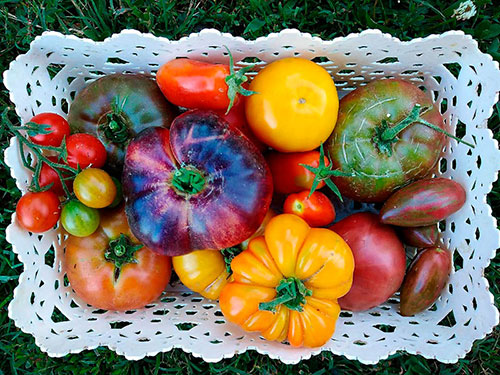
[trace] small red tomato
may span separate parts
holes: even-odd
[[[276,193],[287,194],[299,192],[302,190],[310,190],[314,179],[315,175],[299,164],[303,164],[318,168],[320,151],[312,151],[296,153],[282,153],[273,151],[268,154],[266,158],[269,167],[273,176],[274,190]],[[327,157],[324,157],[325,166],[329,167],[329,161]],[[322,188],[325,184],[322,180],[318,185],[317,189]]]
[[[47,134],[39,134],[35,136],[29,137],[32,142],[44,146],[52,146],[57,147],[61,145],[62,141],[65,137],[67,138],[70,134],[70,128],[68,122],[61,116],[57,114],[53,113],[42,113],[33,117],[29,122],[34,122],[38,124],[43,124],[51,126],[48,130],[51,132]]]
[[[40,173],[39,182],[40,187],[44,187],[53,184],[49,190],[54,192],[56,195],[60,196],[64,195],[64,190],[60,179],[58,175],[54,169],[47,164],[43,162]],[[49,156],[48,159],[53,162],[61,164],[63,160],[58,160],[58,158],[54,156]],[[72,183],[69,179],[64,182],[70,191],[72,188]],[[63,172],[63,176],[65,175]]]
[[[218,115],[226,121],[232,126],[241,130],[246,137],[255,144],[260,151],[264,151],[267,147],[265,144],[258,140],[249,127],[246,119],[245,110],[245,101],[246,97],[240,95],[235,102],[235,103],[228,113],[226,115],[226,110],[219,110],[215,111]],[[242,86],[246,89],[245,85]]]
[[[161,66],[157,73],[156,78],[157,83],[167,100],[176,105],[183,107],[190,108],[220,110],[227,109],[229,104],[228,91],[228,86],[224,79],[231,73],[228,65],[207,63],[185,58],[180,58],[168,62]]]
[[[18,202],[16,208],[16,217],[17,221],[21,227],[31,232],[38,233],[42,233],[54,227],[58,221],[61,213],[60,202],[56,194],[51,191],[45,191],[41,192],[27,192]]]
[[[295,214],[303,219],[312,227],[318,227],[325,226],[332,223],[336,216],[334,207],[330,200],[322,193],[318,191],[313,192],[309,198],[309,191],[306,190],[295,194],[290,194],[285,201],[283,209],[284,213]]]
[[[105,148],[99,139],[89,134],[80,133],[69,136],[66,143],[68,156],[67,155],[68,164],[75,169],[79,164],[81,169],[84,169],[91,165],[96,168],[101,168],[105,164],[107,155]]]

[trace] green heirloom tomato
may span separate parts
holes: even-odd
[[[95,232],[99,225],[100,221],[99,213],[97,209],[88,207],[76,200],[71,200],[63,207],[61,215],[61,223],[65,230],[70,234],[77,237],[85,237],[90,235]]]
[[[93,82],[80,91],[71,105],[68,117],[68,121],[73,133],[87,133],[97,136],[104,145],[108,154],[107,166],[113,170],[120,171],[122,167],[126,149],[130,139],[145,128],[154,127],[169,127],[177,112],[174,106],[167,101],[153,79],[149,76],[138,74],[113,74],[101,78]]]
[[[348,176],[331,177],[343,195],[355,200],[367,202],[380,202],[389,197],[393,191],[408,183],[428,175],[436,164],[447,141],[446,135],[437,130],[446,130],[441,114],[429,96],[412,84],[401,80],[389,79],[372,82],[351,92],[340,101],[339,116],[335,129],[326,143],[326,149],[331,158],[333,168],[354,175]],[[421,120],[431,124],[425,126]]]

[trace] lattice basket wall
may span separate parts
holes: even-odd
[[[265,341],[256,334],[250,334],[225,321],[216,302],[206,300],[179,285],[170,286],[159,301],[143,309],[121,313],[93,309],[76,296],[61,269],[61,260],[64,250],[64,235],[60,228],[41,235],[31,235],[16,224],[14,214],[6,236],[25,267],[9,307],[9,317],[24,331],[33,335],[38,346],[52,356],[61,356],[104,345],[131,359],[138,359],[178,347],[208,361],[217,361],[252,348],[287,363],[294,363],[325,350],[367,363],[374,363],[399,350],[452,363],[469,351],[474,340],[484,337],[498,322],[498,313],[483,273],[499,246],[499,232],[486,200],[500,165],[500,153],[487,123],[500,88],[498,64],[478,50],[477,43],[470,37],[454,31],[404,43],[375,29],[327,41],[291,29],[252,41],[207,29],[175,42],[127,29],[100,43],[48,31],[33,42],[29,51],[15,60],[4,74],[4,83],[23,123],[37,113],[50,111],[65,115],[76,93],[90,81],[103,75],[118,72],[154,73],[166,61],[183,56],[205,61],[229,63],[224,47],[228,45],[239,67],[257,61],[257,70],[269,62],[288,56],[300,56],[321,63],[334,77],[340,96],[372,80],[393,77],[401,78],[426,87],[455,133],[478,146],[474,150],[451,139],[437,174],[460,182],[468,193],[466,204],[461,210],[447,219],[442,229],[444,240],[454,254],[455,262],[449,285],[432,308],[414,317],[401,317],[398,312],[398,295],[370,311],[358,313],[342,312],[333,338],[321,349],[293,348],[285,344]],[[20,161],[18,145],[13,138],[4,155],[20,190],[26,191],[31,177]]]

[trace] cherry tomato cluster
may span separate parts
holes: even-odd
[[[18,223],[26,230],[36,233],[41,233],[53,228],[61,218],[62,225],[68,233],[77,236],[88,236],[96,230],[99,224],[99,212],[95,209],[118,204],[121,199],[116,193],[120,184],[119,180],[114,179],[105,171],[101,169],[106,163],[106,151],[102,143],[93,135],[82,133],[70,134],[70,127],[66,119],[55,113],[42,113],[33,117],[28,124],[35,127],[28,129],[28,138],[22,138],[27,145],[39,158],[40,167],[35,167],[33,179],[30,189],[19,201],[16,207],[16,215]],[[46,151],[54,153],[47,156],[42,152]],[[17,134],[20,138],[24,136]]]

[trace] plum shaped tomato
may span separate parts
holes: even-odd
[[[123,204],[119,208],[102,210],[99,228],[92,235],[85,237],[77,237],[70,235],[67,241],[63,265],[71,286],[82,300],[97,308],[123,311],[142,307],[158,298],[167,285],[171,274],[171,261],[170,257],[157,253],[141,245],[130,231],[125,214]]]
[[[149,128],[140,133],[128,146],[122,180],[127,214],[132,231],[137,238],[151,249],[171,256],[180,255],[199,249],[221,249],[237,245],[252,235],[262,222],[270,205],[272,194],[272,178],[264,158],[257,148],[241,132],[222,120],[212,111],[194,110],[184,113],[175,119],[169,130],[164,128]]]
[[[326,140],[334,128],[336,123],[338,111],[338,98],[334,81],[326,70],[312,61],[300,58],[285,58],[272,63],[259,72],[252,81],[249,88],[256,93],[246,98],[246,116],[251,129],[258,139],[280,152],[299,152],[313,150]]]
[[[337,299],[349,291],[353,279],[354,259],[350,248],[338,234],[325,228],[310,228],[304,220],[295,215],[283,214],[272,218],[265,229],[265,234],[250,241],[248,249],[236,256],[231,263],[233,280],[222,289],[219,300],[221,310],[227,320],[242,326],[246,331],[259,331],[265,339],[280,341],[287,339],[292,346],[318,347],[326,343],[332,337],[340,310]]]
[[[412,181],[425,177],[436,164],[447,141],[445,134],[423,124],[422,120],[441,130],[446,130],[441,114],[428,95],[413,84],[401,80],[389,79],[372,82],[351,92],[340,100],[339,116],[335,129],[326,143],[326,151],[330,155],[333,169],[337,169],[355,176],[344,176],[332,177],[332,181],[336,184],[342,194],[352,199],[365,202],[381,202],[388,198],[394,190]]]
[[[80,91],[71,105],[68,118],[72,132],[77,133],[87,133],[96,136],[103,144],[107,152],[107,166],[119,172],[122,166],[127,144],[131,138],[144,129],[149,127],[156,126],[168,127],[177,113],[175,107],[167,101],[156,84],[152,77],[139,74],[111,74],[103,77],[93,82]]]

